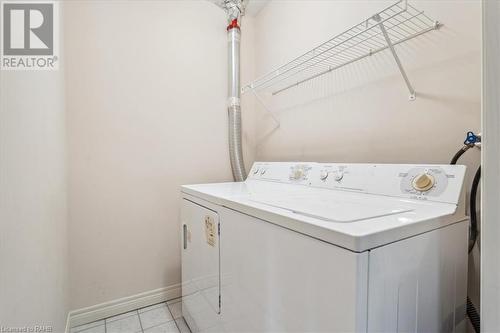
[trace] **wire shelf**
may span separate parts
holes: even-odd
[[[415,94],[393,46],[409,40],[432,30],[438,29],[441,25],[438,21],[432,19],[423,12],[408,4],[406,0],[401,0],[313,49],[296,58],[290,62],[244,86],[241,93],[251,91],[255,92],[266,89],[270,89],[273,96],[277,94],[340,68],[389,48],[392,53],[410,91],[410,99],[415,99]]]

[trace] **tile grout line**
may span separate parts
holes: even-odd
[[[143,328],[141,319],[140,315],[138,311],[138,310],[139,309],[135,310],[136,314],[137,314],[141,329],[141,332],[144,333],[144,328]]]
[[[128,318],[132,316],[137,315],[138,317],[141,329],[141,333],[144,333],[144,329],[142,323],[140,315],[139,310],[145,309],[152,306],[156,306],[162,304],[164,304],[171,316],[172,320],[151,327],[151,328],[163,325],[171,321],[173,321],[179,333],[180,333],[180,328],[170,308],[169,304],[166,303],[178,300],[178,301],[171,304],[172,305],[181,302],[182,297],[178,297],[167,301],[161,302],[134,310],[126,312],[110,317],[103,319],[103,324],[105,331],[103,332],[107,333],[107,324],[120,320]],[[128,313],[132,313],[128,316],[120,319],[116,319],[111,321],[108,319],[121,315],[125,314]],[[96,326],[88,328],[80,332],[84,333],[87,329],[91,329],[101,325],[96,325]],[[156,309],[150,309],[141,313],[147,313]],[[177,319],[183,319],[181,315],[181,317]],[[134,313],[136,314],[131,314]]]
[[[163,323],[160,323],[149,328],[147,329],[158,327],[166,324],[172,321],[173,321],[178,330],[179,333],[180,333],[180,330],[174,317],[173,314],[170,309],[167,303],[166,302],[162,302],[164,303],[167,310],[170,314],[172,318],[172,320],[169,320]],[[147,311],[143,313],[146,313],[150,311]]]
[[[164,325],[172,321],[177,325],[173,316],[173,315],[165,302],[161,303],[158,303],[154,305],[163,304],[164,304],[167,309],[168,310],[172,318],[172,320],[169,320],[165,322],[163,322],[147,328],[148,331],[149,329]],[[144,333],[144,328],[143,328],[141,319],[140,318],[140,313],[138,313],[140,324],[143,331]],[[156,309],[152,309],[144,312],[142,312],[142,315],[143,314],[147,313]],[[137,312],[139,311],[137,310],[136,310]]]
[[[178,324],[177,325],[177,321],[172,312],[169,305],[166,303],[165,303],[168,310],[170,314],[173,319],[174,323],[177,328],[178,332],[180,333],[180,328]]]
[[[165,303],[167,302],[159,302],[154,304],[142,307],[132,310],[124,312],[119,313],[110,317],[104,318],[105,323],[107,323],[109,319],[129,313],[131,313],[136,312],[139,316],[139,312],[137,311],[149,308],[150,307],[157,306],[160,304]],[[110,321],[108,322],[112,322],[114,321],[123,319],[133,315],[134,314],[130,314],[129,316],[123,318],[117,319]],[[153,309],[142,312],[145,313],[153,310],[155,309]]]
[[[144,306],[139,308],[124,312],[119,313],[110,317],[109,317],[100,320],[105,320],[118,316],[128,313],[134,312],[137,311],[162,304],[167,304],[167,302],[171,302],[175,300],[179,300],[179,302],[181,301],[182,297],[175,297],[177,298],[173,298],[166,301],[163,301],[146,306]],[[146,311],[143,312],[145,312],[152,311],[150,310]],[[97,320],[93,322],[101,321],[99,320]],[[83,324],[81,325],[86,325],[84,324]]]
[[[174,321],[176,320],[169,320],[169,321],[157,324],[153,326],[147,328],[146,330],[150,330],[150,329],[165,325],[166,324],[171,322],[172,321],[176,322]]]

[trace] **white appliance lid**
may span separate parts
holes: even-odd
[[[412,211],[414,209],[410,205],[406,205],[399,200],[391,200],[391,197],[384,200],[375,197],[369,198],[365,195],[356,199],[353,195],[350,198],[342,197],[335,193],[328,193],[328,191],[320,191],[324,193],[307,193],[292,195],[252,195],[249,200],[270,206],[288,210],[294,213],[319,219],[334,222],[352,222],[379,217]]]

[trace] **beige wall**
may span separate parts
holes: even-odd
[[[228,154],[226,98],[227,94],[227,46],[225,13],[207,1],[70,1],[65,6],[65,27],[67,58],[67,95],[69,155],[69,187],[71,283],[71,308],[76,309],[162,287],[174,285],[180,282],[179,186],[183,184],[232,180]],[[243,24],[243,77],[247,79],[253,76],[251,62],[252,22],[248,18]],[[247,163],[253,162],[253,120],[245,113],[244,143]],[[243,100],[245,110],[253,101]]]
[[[480,131],[481,47],[481,22],[480,1],[415,1],[411,4],[444,24],[443,28],[396,47],[417,93],[417,101],[408,102],[408,92],[390,53],[386,51],[344,68],[333,74],[292,89],[273,99],[264,91],[262,97],[281,121],[281,128],[270,133],[273,124],[265,112],[258,108],[257,129],[257,160],[301,160],[343,162],[428,163],[448,163],[463,141],[466,130]],[[273,1],[260,12],[255,21],[256,73],[261,75],[341,32],[394,2],[392,1]],[[477,246],[470,261],[470,292],[477,305],[479,264]],[[470,166],[467,188],[479,162],[479,151],[467,153],[461,161]]]
[[[71,308],[76,309],[180,282],[180,264],[178,206],[180,184],[231,180],[227,149],[226,81],[225,13],[206,1],[72,1],[66,4],[67,93],[70,184],[69,191],[71,258]],[[251,96],[244,96],[243,104],[245,153],[248,165],[254,160],[254,145],[258,160],[296,160],[411,163],[447,163],[460,144],[467,129],[480,130],[480,6],[475,1],[413,1],[416,5],[444,23],[446,27],[398,47],[403,62],[418,93],[417,101],[408,102],[408,93],[389,53],[385,52],[341,70],[336,74],[291,91],[276,99],[264,98],[281,120],[281,128],[270,133],[272,122]],[[273,1],[254,18],[247,17],[243,27],[243,83],[267,71],[374,13],[393,1]],[[476,151],[463,159],[471,166],[479,158]],[[470,281],[477,279],[478,270],[472,269]]]
[[[276,98],[268,98],[267,93],[263,96],[281,120],[281,128],[264,139],[265,126],[259,126],[258,159],[275,160],[317,160],[321,161],[447,163],[462,141],[467,129],[479,131],[480,125],[480,3],[476,1],[412,1],[414,5],[445,24],[441,30],[429,33],[397,47],[408,74],[417,91],[417,101],[408,102],[408,92],[389,52],[383,52],[363,61],[348,66],[334,74],[300,87],[291,89]],[[393,2],[386,1],[273,1],[256,17],[256,61],[257,75],[262,74],[324,41]],[[271,121],[267,118],[257,120],[259,124]]]
[[[64,332],[68,307],[68,286],[67,237],[65,116],[63,92],[64,86],[62,66],[59,71],[48,72],[18,71],[0,71],[0,327],[22,327],[40,325],[53,326],[53,332]]]

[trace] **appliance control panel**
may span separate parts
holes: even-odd
[[[292,162],[255,162],[249,174],[248,180],[254,180],[275,182],[300,185],[321,188],[393,196],[412,199],[444,202],[457,204],[461,193],[465,174],[466,166],[458,165],[422,165],[400,164],[360,164],[338,163]]]

